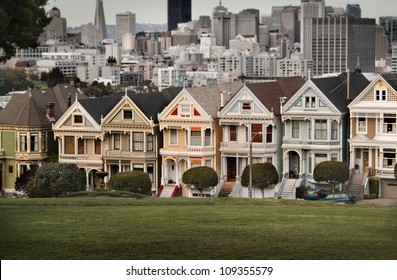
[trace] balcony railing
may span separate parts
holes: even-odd
[[[105,156],[109,158],[146,158],[153,157],[156,155],[155,152],[150,151],[150,152],[136,151],[132,151],[112,150],[108,150],[107,152],[106,150]]]
[[[288,140],[283,140],[283,144],[302,145],[321,145],[334,146],[341,145],[341,141],[333,140],[327,141],[329,140],[311,140],[293,139],[286,139]]]
[[[63,154],[59,156],[60,161],[61,160],[70,161],[95,161],[102,162],[102,156],[100,155],[69,155]]]

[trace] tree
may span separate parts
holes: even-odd
[[[107,63],[112,65],[117,63],[117,59],[115,57],[111,56],[109,56],[107,60]]]
[[[276,169],[273,164],[269,163],[257,163],[252,165],[252,187],[261,189],[262,194],[262,198],[264,198],[264,189],[270,186],[278,183],[278,173]],[[249,177],[250,169],[248,164],[243,171],[241,182],[244,187],[249,187]]]
[[[65,82],[65,78],[59,67],[55,67],[48,73],[48,77],[47,84],[49,88],[55,87],[58,84],[64,83]]]
[[[38,165],[34,164],[29,166],[31,167],[25,172],[17,177],[15,181],[15,190],[18,191],[25,192],[25,190],[28,186],[28,185],[34,181],[35,175],[37,171],[38,167]]]
[[[119,173],[112,175],[110,179],[108,184],[108,188],[119,190],[123,190],[135,193],[146,194],[150,193],[151,189],[151,182],[150,178],[148,174],[142,171],[132,171],[128,172]]]
[[[34,83],[28,80],[26,75],[23,71],[9,68],[5,68],[7,69],[0,70],[0,76],[2,81],[0,84],[0,95],[3,95],[15,90],[17,91],[20,90],[26,90],[30,87],[34,87]]]
[[[200,191],[200,196],[204,195],[203,194],[203,190],[210,187],[216,186],[218,183],[218,177],[216,171],[212,168],[204,166],[200,166],[198,167],[194,167],[189,169],[185,172],[183,173],[182,178],[183,183],[189,185],[193,186],[195,188]]]
[[[0,57],[0,62],[4,62],[16,54],[16,48],[21,48],[36,47],[38,38],[41,34],[46,26],[50,23],[51,19],[47,14],[45,8],[48,0],[17,0],[19,1],[11,0],[0,0],[0,49],[4,50]]]
[[[331,192],[334,193],[336,184],[343,183],[349,180],[350,173],[347,164],[343,162],[335,161],[325,161],[320,163],[314,168],[313,175],[314,180],[318,182],[325,182],[331,185]]]
[[[39,168],[36,172],[35,177],[33,184],[25,189],[26,192],[29,197],[57,197],[65,194],[69,192],[73,192],[80,191],[85,189],[85,183],[81,176],[81,172],[79,168],[75,164],[57,163],[46,163]]]

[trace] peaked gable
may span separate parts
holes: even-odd
[[[385,75],[380,75],[375,79],[364,89],[362,91],[351,103],[348,108],[350,108],[362,102],[367,103],[371,106],[378,107],[375,102],[397,102],[397,79],[396,75],[388,74],[383,74]]]

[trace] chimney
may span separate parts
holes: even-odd
[[[221,91],[221,102],[220,106],[223,107],[224,105],[224,97],[225,91]]]
[[[49,102],[46,106],[46,112],[47,118],[52,119],[54,119],[54,113],[55,103],[51,102]]]

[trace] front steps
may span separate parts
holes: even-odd
[[[222,187],[222,188],[219,193],[218,197],[228,197],[230,194],[235,184],[235,181],[226,181]]]

